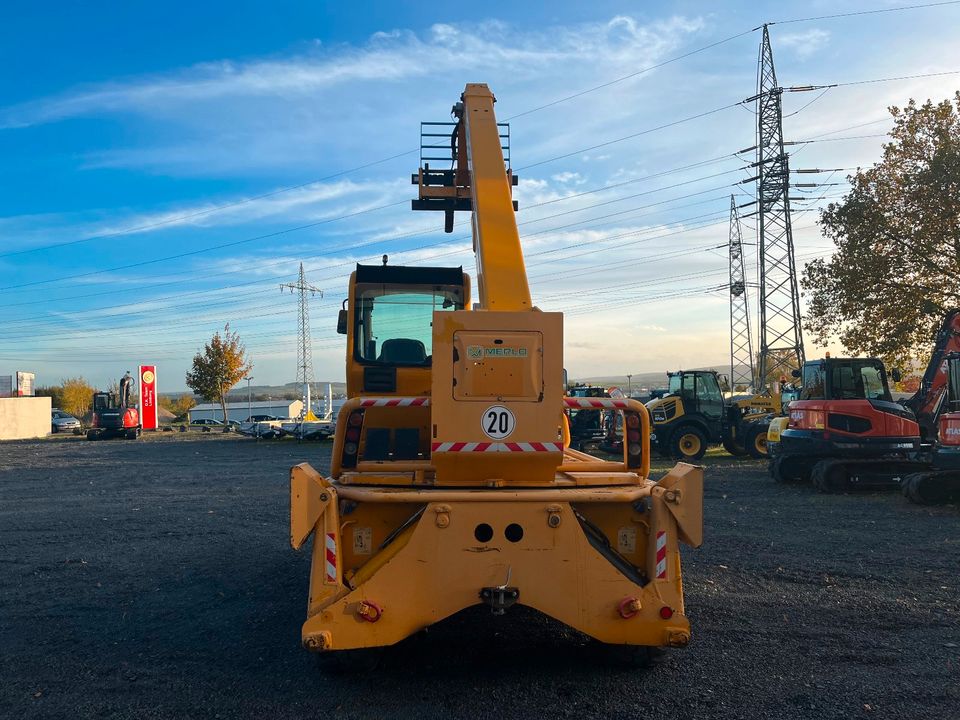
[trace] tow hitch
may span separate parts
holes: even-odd
[[[480,597],[484,603],[490,606],[492,614],[497,615],[504,615],[507,609],[517,602],[519,598],[519,589],[515,587],[501,586],[487,587],[480,590]]]

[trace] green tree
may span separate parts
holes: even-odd
[[[220,402],[225,422],[227,418],[225,398],[230,389],[235,385],[252,369],[253,365],[246,360],[244,347],[237,333],[230,330],[228,323],[224,328],[223,335],[217,332],[201,352],[197,353],[193,359],[192,368],[186,375],[186,385],[209,402]]]
[[[93,395],[95,389],[82,377],[62,379],[60,405],[61,409],[77,418],[83,418],[90,413]]]
[[[52,407],[63,409],[63,390],[61,386],[57,385],[38,387],[35,390],[35,395],[43,397],[50,397]]]
[[[170,412],[176,417],[182,417],[197,404],[193,395],[188,393],[182,393],[179,397],[161,396],[158,401],[162,407]]]
[[[956,282],[960,265],[960,91],[952,100],[918,105],[912,99],[905,108],[890,107],[894,123],[880,162],[851,176],[851,191],[838,203],[832,203],[821,213],[820,226],[837,247],[831,257],[807,263],[801,285],[810,296],[805,325],[819,345],[837,338],[850,353],[878,356],[891,364],[907,364],[911,357],[928,357],[931,340],[946,310],[960,305],[960,285]]]

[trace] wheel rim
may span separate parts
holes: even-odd
[[[766,435],[762,433],[758,433],[755,437],[754,442],[754,446],[756,451],[761,454],[766,455],[767,453],[767,440]]]
[[[679,446],[682,454],[686,456],[692,456],[698,454],[701,449],[701,442],[699,437],[692,433],[687,433],[680,437]]]

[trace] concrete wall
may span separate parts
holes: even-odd
[[[22,439],[44,437],[51,432],[51,397],[19,397],[17,398],[0,398],[0,440]]]

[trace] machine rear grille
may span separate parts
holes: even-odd
[[[380,392],[389,393],[396,392],[396,368],[390,367],[364,367],[364,392]]]

